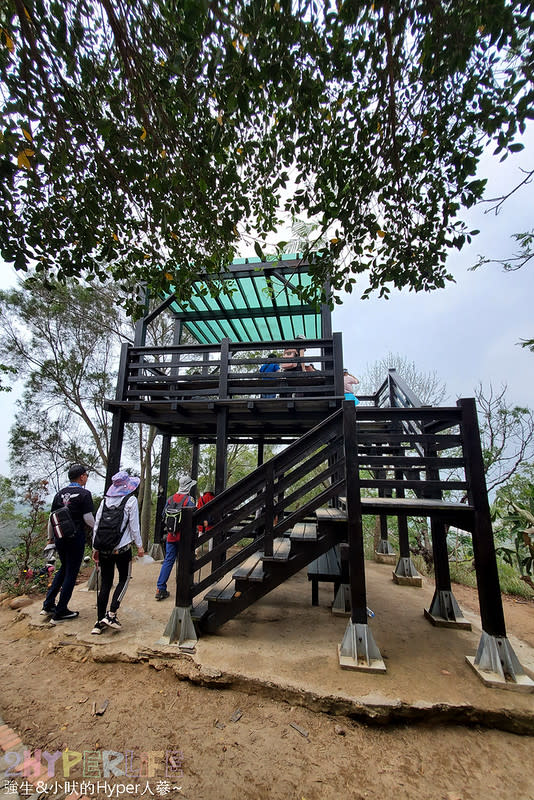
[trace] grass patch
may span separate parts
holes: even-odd
[[[500,561],[497,562],[501,592],[527,599],[534,599],[534,592],[520,577],[517,571],[511,566]],[[451,560],[450,565],[450,571],[451,581],[474,588],[477,588],[476,574],[470,563],[455,562]]]

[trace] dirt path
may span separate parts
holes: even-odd
[[[148,664],[94,663],[83,648],[52,647],[46,630],[30,630],[26,620],[2,607],[0,611],[0,649],[3,664],[0,714],[31,750],[94,752],[94,760],[87,758],[85,779],[96,787],[96,772],[105,751],[132,752],[136,764],[144,753],[153,754],[154,776],[140,778],[130,777],[101,779],[101,790],[93,795],[103,797],[115,781],[131,785],[130,797],[182,797],[191,800],[328,800],[393,797],[397,800],[534,800],[534,739],[496,731],[452,726],[393,726],[377,728],[318,713],[250,693],[226,689],[208,689],[177,680],[171,668]],[[534,646],[534,604],[504,599],[508,627]],[[460,604],[477,610],[476,593],[467,587],[453,587]],[[59,761],[50,795],[52,799],[66,786]],[[70,780],[83,780],[82,761],[73,768]],[[173,751],[170,776],[165,777],[165,752]],[[110,703],[102,716],[92,714],[93,702],[99,709],[107,699]]]

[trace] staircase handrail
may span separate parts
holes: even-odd
[[[271,459],[219,494],[207,505],[189,512],[193,532],[208,515],[215,521],[210,529],[193,538],[191,545],[186,538],[179,544],[179,559],[184,547],[193,547],[193,551],[212,539],[213,546],[209,553],[198,555],[187,553],[184,557],[191,566],[191,582],[188,587],[189,603],[201,592],[229,571],[239,565],[253,552],[263,549],[266,555],[272,555],[273,538],[280,535],[335,495],[343,492],[344,484],[342,433],[342,411],[339,409]],[[331,481],[322,491],[282,518],[281,514],[300,496],[304,497],[324,481]],[[225,558],[227,550],[241,539],[254,537],[254,541],[229,558]],[[196,582],[192,581],[193,574],[210,561],[213,566],[211,574]],[[311,470],[329,458],[331,462],[319,475],[309,476]],[[286,491],[302,479],[306,481],[296,492],[286,495]],[[289,476],[287,472],[305,459],[308,469],[295,469]],[[273,480],[272,475],[283,477]]]

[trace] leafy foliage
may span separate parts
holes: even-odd
[[[0,364],[0,391],[11,391],[11,387],[6,385],[3,381],[7,375],[15,375],[16,371],[13,367],[7,366],[9,365]]]
[[[47,518],[44,508],[48,491],[47,481],[39,480],[30,484],[21,497],[23,511],[11,515],[16,522],[19,530],[19,543],[3,557],[0,563],[0,588],[13,594],[23,594],[30,589],[45,590],[49,576],[49,572],[44,563],[43,548],[46,542]],[[9,497],[14,498],[14,491],[8,479],[2,478],[2,485],[8,492]]]
[[[494,507],[494,512],[499,532],[499,537],[503,543],[497,550],[502,559],[517,569],[524,580],[534,589],[533,579],[534,575],[534,464],[530,463],[523,466],[506,485],[498,490]]]
[[[25,390],[10,436],[10,451],[16,472],[53,476],[56,483],[66,464],[80,460],[99,472],[107,460],[109,423],[103,407],[105,398],[112,396],[119,338],[109,335],[120,327],[120,316],[109,294],[103,291],[97,295],[75,284],[45,286],[34,278],[16,289],[0,292],[0,343],[5,357],[25,381]]]
[[[0,238],[2,257],[24,271],[34,262],[45,275],[107,281],[110,275],[124,293],[122,302],[135,309],[134,287],[144,281],[156,292],[172,283],[183,297],[190,291],[190,277],[203,268],[214,273],[232,257],[240,234],[254,236],[259,256],[282,211],[316,221],[329,242],[313,268],[318,286],[330,279],[333,290],[352,290],[360,274],[367,273],[368,290],[387,295],[391,286],[426,290],[443,286],[450,277],[444,264],[448,247],[460,248],[472,236],[459,217],[482,196],[485,182],[474,177],[485,142],[492,140],[501,159],[523,147],[516,139],[532,112],[531,65],[534,21],[530,1],[458,0],[454,3],[422,3],[409,0],[315,4],[267,0],[228,0],[224,5],[196,0],[127,0],[119,6],[107,0],[7,0],[0,9],[0,80],[5,98],[0,153],[0,188],[3,210]],[[351,254],[340,266],[340,254]]]

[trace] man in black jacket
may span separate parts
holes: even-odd
[[[48,529],[48,541],[55,544],[61,563],[60,569],[56,572],[51,586],[45,598],[41,614],[51,616],[53,622],[60,622],[78,617],[79,612],[70,610],[68,606],[83,558],[85,546],[85,526],[94,527],[94,506],[91,493],[85,488],[88,478],[88,468],[81,464],[72,464],[68,473],[70,484],[56,494],[53,500],[51,510],[53,512],[62,507],[68,507],[74,526],[74,534],[67,538],[54,533],[50,521]],[[59,593],[59,599],[56,606],[56,598]]]

